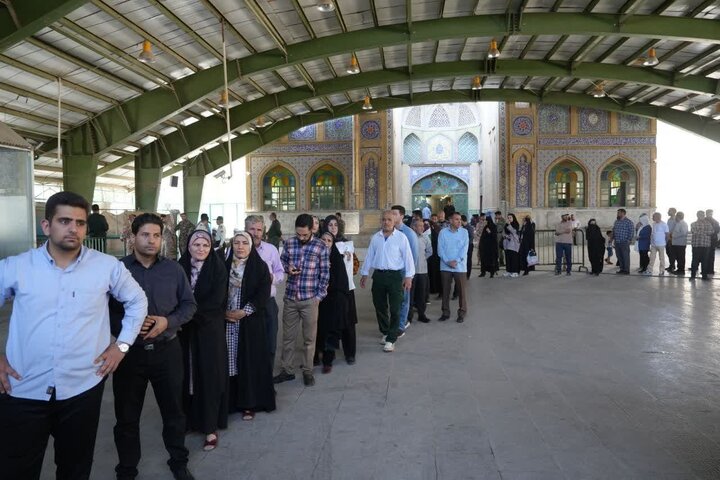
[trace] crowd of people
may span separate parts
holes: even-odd
[[[534,269],[535,225],[528,215],[520,223],[513,213],[466,217],[449,206],[434,214],[427,206],[408,215],[401,204],[382,213],[382,228],[372,236],[361,268],[339,213],[322,219],[304,213],[296,216],[294,235],[283,241],[280,225],[273,213],[267,232],[263,216],[247,216],[243,229],[235,229],[228,245],[221,216],[212,230],[206,214],[196,226],[183,215],[179,224],[150,212],[134,216],[131,226],[133,252],[119,260],[82,245],[93,219],[88,202],[76,193],[61,192],[49,198],[41,225],[48,240],[43,246],[0,261],[0,301],[14,299],[5,354],[0,355],[0,465],[7,480],[38,480],[49,436],[54,436],[57,479],[89,479],[105,381],[111,373],[116,423],[113,432],[118,458],[115,473],[118,480],[136,479],[141,453],[139,430],[147,386],[152,386],[163,423],[162,438],[169,456],[168,465],[175,479],[194,479],[188,467],[187,433],[198,432],[204,436],[203,450],[215,450],[232,413],[250,422],[257,413],[276,410],[276,385],[296,379],[296,341],[302,336],[301,374],[305,387],[315,386],[314,367],[321,365],[322,374],[330,374],[340,347],[347,365],[356,364],[356,314],[354,274],[360,273],[360,287],[365,289],[372,274],[371,292],[383,352],[392,352],[415,318],[426,324],[430,293],[441,299],[440,323],[452,318],[451,302],[458,299],[455,322],[464,323],[468,314],[467,291],[475,248],[482,277],[496,275],[503,264],[510,279]],[[633,223],[620,208],[613,229],[604,237],[595,219],[589,220],[586,230],[592,273],[596,275],[617,256],[618,274],[630,273],[630,245],[634,239],[640,256],[640,273],[652,273],[656,257],[660,259],[660,274],[684,275],[686,238],[691,235],[691,279],[711,276],[720,227],[710,211],[700,211],[689,229],[682,212],[670,210],[667,224],[658,211]],[[565,214],[556,228],[556,274],[571,273],[577,220]],[[279,370],[274,376],[280,314],[276,298],[278,285],[285,281]],[[180,259],[167,255],[168,233],[179,231]]]

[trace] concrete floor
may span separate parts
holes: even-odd
[[[368,290],[357,290],[359,312],[357,365],[347,366],[341,357],[331,375],[317,374],[317,386],[305,389],[300,379],[278,385],[278,411],[259,415],[250,423],[235,417],[229,430],[222,432],[217,451],[202,453],[202,435],[190,435],[186,441],[191,451],[191,469],[198,479],[504,479],[720,479],[720,308],[717,281],[691,283],[685,278],[601,275],[598,279],[584,274],[556,277],[549,270],[516,279],[471,277],[469,313],[466,323],[438,322],[440,302],[432,298],[430,324],[413,324],[393,354],[382,353]],[[149,392],[142,428],[143,456],[140,479],[170,479],[157,408]],[[92,479],[112,479],[116,452],[112,439],[113,412],[110,388],[105,395]],[[54,479],[51,446],[46,457],[43,479]]]

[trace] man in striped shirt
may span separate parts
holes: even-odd
[[[313,217],[308,214],[302,214],[297,217],[295,224],[296,236],[288,239],[284,244],[281,260],[284,270],[288,275],[284,299],[283,322],[282,370],[274,379],[276,384],[296,378],[293,372],[296,340],[299,327],[303,331],[303,381],[306,386],[312,386],[315,382],[312,371],[317,329],[318,306],[321,300],[326,296],[329,279],[329,251],[322,240],[312,237]]]

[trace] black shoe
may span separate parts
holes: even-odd
[[[189,470],[185,467],[180,469],[174,470],[172,470],[172,473],[175,480],[195,480],[195,478]]]
[[[353,365],[357,362],[356,361],[355,357],[346,357],[346,363],[349,365]]]
[[[561,271],[556,271],[553,273],[557,276],[561,275]]]
[[[452,298],[452,300],[454,300],[458,299],[458,295],[453,295]]]
[[[430,320],[427,316],[423,316],[418,318],[418,321],[424,323],[429,323],[430,321]]]
[[[522,275],[525,276],[529,275],[529,272],[528,271],[524,271]]]
[[[704,280],[709,280],[711,279],[707,276],[709,275],[702,275],[701,279]]]
[[[477,276],[480,278],[482,278],[486,276],[486,273],[484,272],[479,275]]]
[[[442,322],[447,320],[449,317],[446,316],[442,316],[438,318],[438,321]]]
[[[293,380],[295,379],[295,375],[283,371],[272,379],[274,384],[278,384],[287,381]]]
[[[673,267],[667,267],[665,270],[665,271],[670,272],[672,273],[673,271]]]
[[[305,386],[313,386],[315,385],[315,381],[314,377],[312,373],[303,373],[303,381]]]
[[[689,279],[689,281],[695,281],[696,277],[695,276],[691,276]]]
[[[456,319],[457,324],[458,323],[463,323],[464,321],[464,317],[460,316]]]
[[[685,271],[683,270],[675,270],[671,272],[671,273],[677,276],[683,276],[685,275]]]

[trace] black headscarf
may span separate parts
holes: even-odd
[[[209,234],[204,230],[200,230],[199,234],[210,241],[210,251],[201,268],[194,288],[193,293],[198,304],[198,311],[202,310],[205,302],[218,303],[210,299],[214,299],[220,295],[224,298],[226,294],[227,276],[227,272],[224,267],[222,259],[218,253],[212,247],[212,240]],[[192,263],[192,259],[189,248],[191,242],[196,236],[194,233],[188,236],[185,252],[178,261],[185,272],[189,281],[191,280]]]
[[[330,264],[330,275],[328,287],[328,292],[337,291],[335,292],[348,293],[349,291],[349,283],[343,255],[339,251],[336,245],[336,240],[332,233],[326,231],[320,237],[327,235],[332,237],[333,244],[330,248],[329,256]]]
[[[586,230],[586,236],[588,243],[593,242],[597,242],[604,243],[604,238],[602,232],[600,228],[597,224],[595,218],[589,220]]]

